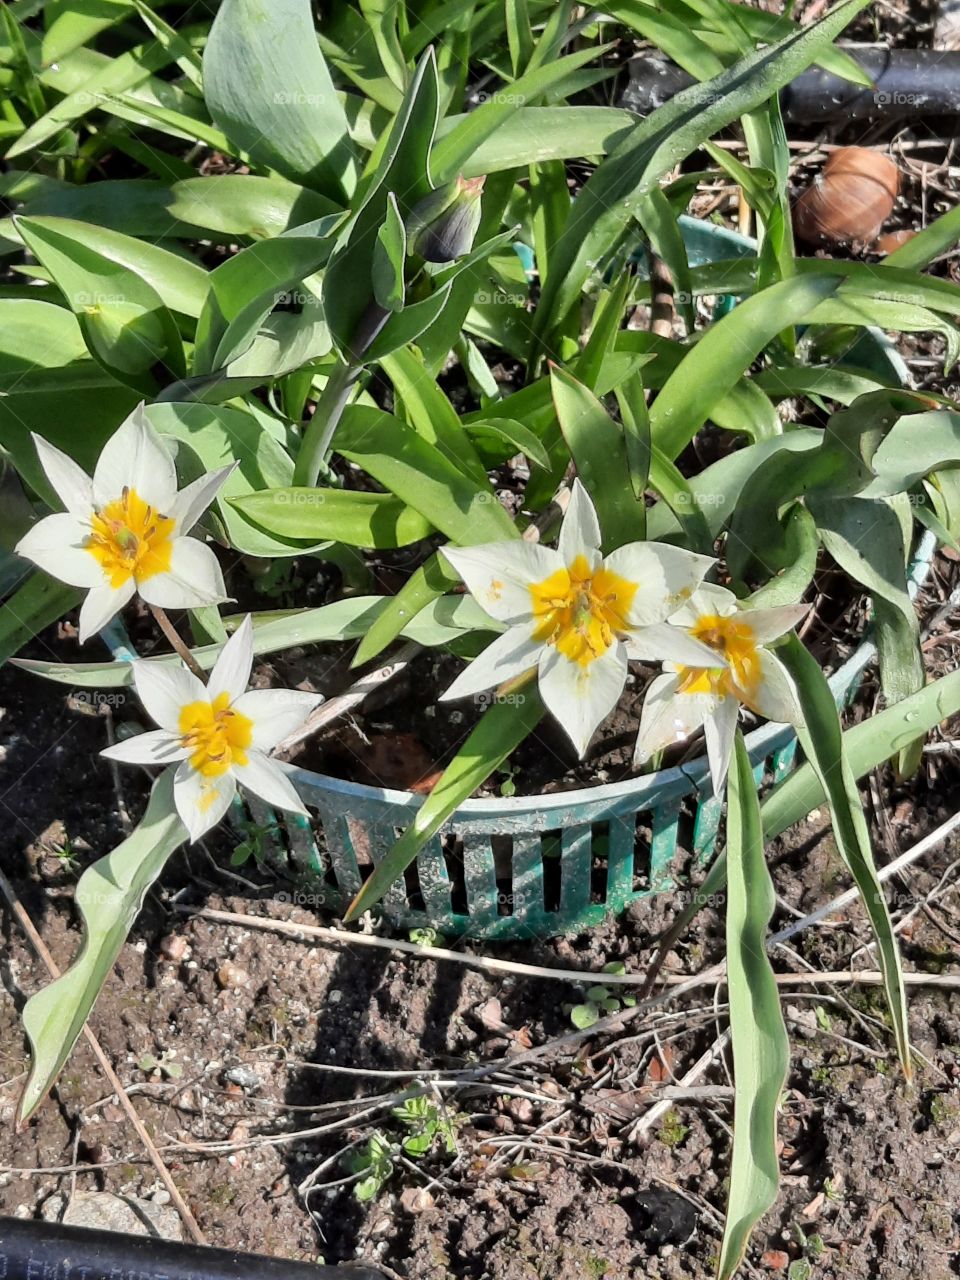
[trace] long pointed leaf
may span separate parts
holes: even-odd
[[[19,1122],[28,1119],[52,1085],[71,1052],[148,891],[177,847],[187,839],[187,832],[176,813],[173,802],[173,769],[164,772],[154,785],[146,812],[137,829],[110,854],[88,867],[78,883],[75,898],[83,925],[83,938],[79,952],[67,972],[28,1000],[22,1015],[32,1054],[32,1066],[19,1104]]]
[[[766,931],[776,902],[766,860],[756,786],[743,736],[738,730],[728,785],[727,851],[728,879],[726,922],[727,979],[735,1090],[733,1147],[725,1227],[718,1268],[718,1280],[729,1280],[742,1260],[754,1226],[775,1201],[780,1183],[776,1140],[776,1114],[788,1067],[789,1046],[780,1006],[779,993],[765,947]]]
[[[912,1075],[906,1001],[899,948],[877,874],[870,837],[854,775],[844,747],[839,716],[833,695],[819,665],[794,635],[777,650],[795,680],[804,721],[797,733],[805,754],[819,778],[829,805],[836,844],[858,887],[873,930],[898,1052],[908,1080]]]

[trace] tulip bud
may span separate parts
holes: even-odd
[[[480,199],[485,177],[465,179],[461,176],[454,181],[437,188],[419,202],[411,212],[406,223],[408,250],[429,262],[441,264],[454,261],[467,254],[472,248],[481,218]]]

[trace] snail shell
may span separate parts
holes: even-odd
[[[873,241],[892,210],[899,188],[899,169],[889,157],[865,148],[847,147],[831,152],[822,172],[800,196],[794,208],[794,224],[797,235],[809,244],[846,245],[854,242],[867,243]]]

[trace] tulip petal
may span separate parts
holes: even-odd
[[[68,512],[80,519],[89,519],[94,507],[93,484],[90,478],[71,457],[35,433],[31,433],[40,463],[52,487]]]
[[[324,696],[295,690],[269,689],[248,691],[232,702],[232,709],[252,720],[252,748],[267,752],[301,726],[315,708],[324,701]]]
[[[207,695],[212,702],[222,693],[227,693],[231,704],[245,692],[249,681],[253,660],[252,638],[253,634],[252,619],[249,613],[238,628],[225,644],[209,677]]]
[[[525,540],[514,540],[466,547],[445,546],[441,552],[461,577],[472,595],[491,617],[501,622],[517,623],[531,618],[533,603],[530,591],[531,584],[542,582],[564,566],[556,551]]]
[[[739,606],[736,596],[727,589],[711,583],[701,583],[690,598],[679,606],[669,619],[672,624],[691,628],[702,616],[716,616],[725,617],[737,611]]]
[[[586,665],[573,662],[552,647],[543,650],[539,663],[538,686],[545,705],[561,725],[582,759],[596,729],[617,704],[625,685],[627,673],[627,659],[625,645],[615,642],[600,656]]]
[[[270,759],[258,751],[252,750],[247,752],[247,764],[243,766],[234,765],[234,774],[240,785],[271,805],[284,810],[306,814],[307,809],[280,762]]]
[[[180,716],[183,708],[193,703],[209,701],[206,687],[196,676],[184,667],[167,662],[161,663],[138,659],[133,665],[134,684],[141,702],[153,721],[170,733],[179,736],[180,730]]]
[[[585,556],[592,567],[596,566],[601,546],[601,530],[594,505],[586,489],[578,478],[572,484],[571,497],[561,527],[558,543],[558,550],[565,566],[571,566],[579,555]]]
[[[707,715],[712,713],[716,700],[708,695],[678,694],[679,680],[675,674],[665,674],[656,678],[649,687],[644,701],[634,756],[634,767],[639,767],[654,754],[670,745],[685,742],[701,728]]]
[[[119,498],[126,487],[132,490],[162,515],[169,515],[176,499],[177,487],[174,463],[155,430],[147,420],[142,402],[128,417],[106,443],[95,468],[93,480],[93,497],[98,508]]]
[[[178,813],[189,833],[192,843],[219,823],[226,813],[236,793],[236,782],[230,771],[216,778],[207,778],[192,768],[188,760],[183,760],[178,767],[174,779],[174,802]]]
[[[135,582],[130,578],[120,587],[115,589],[108,585],[99,585],[92,588],[85,597],[80,610],[79,619],[79,637],[81,645],[100,631],[130,601],[135,593]]]
[[[137,588],[142,598],[148,603],[167,609],[183,609],[221,603],[228,598],[219,562],[211,548],[195,538],[187,536],[175,538],[172,543],[170,570],[156,573],[138,581]]]
[[[133,764],[154,765],[165,765],[185,759],[191,752],[182,746],[179,737],[163,729],[157,729],[138,734],[132,738],[121,741],[101,751],[101,756],[107,759]]]
[[[627,621],[632,626],[646,626],[665,621],[690,597],[700,584],[704,576],[716,563],[714,559],[665,544],[638,542],[626,545],[611,553],[604,562],[606,568],[624,579],[637,584],[637,589],[627,613]]]
[[[103,568],[84,546],[89,531],[72,512],[53,514],[39,521],[21,538],[15,549],[17,554],[30,560],[52,576],[73,586],[91,588],[104,585],[105,579]]]
[[[717,699],[713,713],[706,716],[704,722],[705,741],[714,793],[715,797],[722,795],[734,746],[739,710],[739,702],[732,695]]]
[[[200,477],[178,493],[169,514],[175,521],[175,534],[182,535],[188,533],[211,504],[226,481],[235,469],[240,465],[238,461]]]
[[[514,626],[498,637],[479,655],[469,665],[440,697],[441,702],[479,694],[514,679],[536,667],[543,643],[532,639],[530,626]]]
[[[755,642],[759,645],[768,643],[778,638],[794,628],[809,613],[810,605],[800,604],[767,609],[742,609],[741,614],[742,620],[751,627]]]
[[[714,668],[727,666],[726,661],[717,651],[697,640],[684,628],[664,623],[639,628],[626,638],[628,656],[631,660],[646,661],[662,661],[677,665]]]
[[[802,715],[792,679],[780,661],[769,651],[761,649],[758,653],[760,668],[760,678],[749,705],[750,709],[774,723],[797,724]]]

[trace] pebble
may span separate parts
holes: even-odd
[[[789,1265],[789,1256],[785,1251],[779,1250],[768,1250],[761,1257],[761,1265],[771,1270],[783,1270]]]
[[[188,942],[182,935],[171,934],[164,937],[159,944],[160,953],[166,960],[178,963],[185,959],[189,953],[190,949]]]
[[[171,1207],[134,1196],[121,1197],[105,1192],[79,1192],[69,1198],[58,1193],[47,1198],[41,1207],[41,1216],[45,1221],[141,1236],[152,1236],[179,1242],[183,1240],[182,1226],[178,1212]]]
[[[245,986],[249,981],[249,974],[243,969],[231,961],[226,961],[218,968],[216,976],[219,986],[224,989],[235,989]]]
[[[400,1194],[400,1206],[407,1213],[413,1215],[424,1212],[434,1207],[435,1202],[433,1196],[427,1188],[421,1187],[408,1187]]]
[[[263,1082],[261,1077],[248,1065],[241,1064],[226,1071],[225,1078],[228,1082],[239,1086],[245,1090],[251,1090],[259,1088]]]

